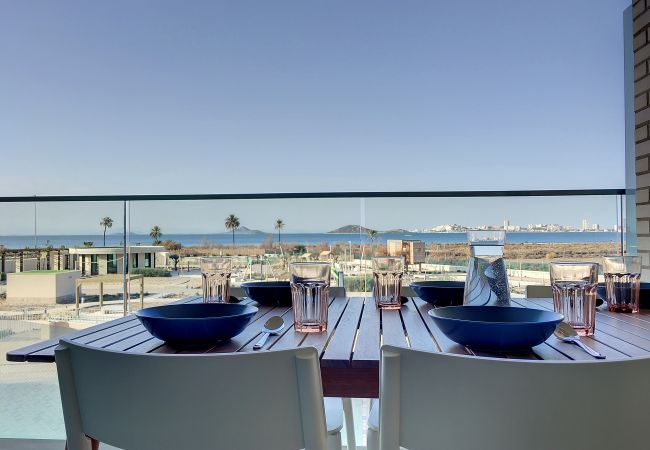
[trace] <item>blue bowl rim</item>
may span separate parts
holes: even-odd
[[[243,307],[245,309],[240,313],[221,316],[193,317],[170,317],[152,316],[144,314],[141,314],[142,311],[157,308],[163,308],[167,306],[201,306],[209,304],[210,305],[224,305],[224,303],[196,303],[192,304],[167,305],[164,305],[147,308],[139,310],[134,313],[138,318],[142,317],[146,319],[167,320],[212,320],[244,316],[257,313],[260,308],[250,305],[231,304]]]
[[[290,281],[285,281],[280,280],[276,281],[254,281],[244,282],[239,285],[243,288],[251,287],[256,288],[285,288],[290,288]]]
[[[521,321],[513,322],[491,321],[474,320],[437,316],[434,312],[440,310],[464,308],[488,308],[493,311],[496,308],[516,308],[522,310],[531,310],[531,308],[518,307],[514,306],[506,307],[508,306],[449,306],[445,307],[435,308],[429,310],[428,313],[432,318],[463,323],[483,324],[507,326],[519,326],[533,324],[543,324],[555,322],[558,323],[564,320],[564,315],[548,310],[534,310],[544,313],[555,315],[556,319],[550,319],[542,322],[538,321]]]
[[[409,287],[414,288],[412,289],[419,288],[447,289],[464,289],[465,282],[460,281],[444,280],[428,280],[424,281],[416,281],[409,283]],[[437,285],[425,285],[421,283],[460,283],[456,284],[444,285],[445,284]]]

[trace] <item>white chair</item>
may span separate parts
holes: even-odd
[[[381,407],[374,407],[369,419],[370,425],[368,450],[376,450],[378,441],[380,450],[397,450],[400,446],[413,450],[546,450],[550,449],[569,450],[579,449],[600,450],[624,449],[629,450],[648,450],[650,442],[646,428],[650,420],[650,358],[633,358],[622,360],[577,362],[573,361],[531,361],[474,357],[423,352],[384,345],[382,352],[380,396]]]
[[[342,411],[340,400],[328,399],[324,408],[317,350],[311,347],[281,351],[233,354],[175,355],[153,354],[131,354],[98,349],[62,340],[55,353],[68,446],[69,450],[89,450],[91,446],[88,436],[112,446],[129,450],[223,449],[232,450],[264,449],[269,450],[333,450],[341,448]]]
[[[551,286],[535,285],[526,285],[526,298],[552,298],[553,296]]]

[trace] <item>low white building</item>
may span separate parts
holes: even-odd
[[[80,248],[70,248],[69,252],[71,259],[72,268],[81,271],[82,275],[94,275],[121,274],[123,271],[123,259],[124,251],[123,247],[82,247]],[[127,254],[130,255],[128,265],[130,270],[134,268],[146,268],[165,267],[167,262],[167,251],[164,246],[150,246],[139,245],[127,247]]]
[[[75,281],[81,277],[81,272],[72,270],[36,270],[16,273],[9,273],[7,276],[7,285],[6,298],[7,304],[40,305],[46,305],[60,303],[69,303],[74,302],[75,296]]]

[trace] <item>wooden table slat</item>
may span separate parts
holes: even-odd
[[[93,347],[97,347],[104,348],[110,345],[115,344],[139,334],[147,333],[146,329],[140,324],[113,334],[95,339],[89,342],[86,342],[85,344]]]
[[[597,327],[601,324],[606,324],[616,329],[620,329],[643,338],[650,339],[650,327],[646,327],[634,321],[622,320],[614,314],[621,315],[623,314],[614,313],[607,311],[597,312]]]
[[[288,307],[277,307],[271,308],[260,306],[260,310],[258,314],[242,333],[223,343],[213,347],[207,352],[212,353],[219,353],[234,352],[238,351],[244,347],[250,342],[259,338],[260,335],[263,331],[264,324],[269,317],[277,315],[280,316],[284,315],[290,308]]]
[[[143,330],[125,339],[103,346],[106,350],[122,351],[126,351],[130,349],[151,339],[155,339],[143,328]]]
[[[408,343],[405,331],[400,314],[400,310],[382,310],[381,313],[382,336],[383,340],[382,344],[404,347],[408,347]]]
[[[331,302],[328,314],[328,324],[326,332],[322,333],[308,333],[300,345],[304,347],[307,346],[315,347],[321,357],[325,348],[335,331],[340,321],[342,316],[350,302],[350,299],[345,297],[338,297]],[[295,332],[298,335],[303,334]]]
[[[381,318],[381,311],[376,307],[372,298],[366,298],[361,318],[358,329],[358,334],[355,345],[351,363],[352,367],[365,368],[379,367],[381,332],[380,328]]]
[[[59,337],[35,343],[15,350],[7,352],[7,360],[19,362],[29,361],[29,355],[38,352],[48,349],[53,349],[59,344]],[[118,325],[124,322],[132,321],[135,318],[128,316],[116,319],[113,321],[103,323],[87,328],[81,330],[73,331],[65,335],[65,337],[71,339],[88,335],[98,331]]]
[[[314,334],[296,332],[294,328],[293,310],[289,309],[283,317],[285,321],[285,331],[272,340],[271,336],[264,349],[276,350],[296,348],[301,346],[308,336],[314,336]],[[347,302],[347,298],[344,297],[340,298],[331,298],[328,310],[328,325],[327,330],[323,333],[314,333],[324,339],[323,346],[330,331],[334,329],[337,322]],[[320,349],[317,349],[320,353]]]
[[[423,320],[441,351],[444,352],[465,355],[469,354],[466,348],[450,340],[438,327],[428,313],[429,310],[433,308],[432,306],[419,298],[411,298]]]
[[[286,308],[285,313],[280,314],[281,308],[273,312],[272,316],[280,315],[284,322],[284,328],[279,335],[270,335],[267,340],[264,346],[261,350],[269,350],[277,340],[286,333],[293,329],[293,308]],[[242,352],[253,351],[253,347],[262,336],[263,329],[260,329],[260,334],[251,340],[244,346],[237,350]],[[264,320],[265,322],[271,316],[267,316]],[[261,323],[262,327],[265,323]]]
[[[650,322],[638,317],[636,314],[609,312],[604,304],[596,310],[596,334],[600,337],[599,331],[650,352],[648,339],[650,339]],[[544,307],[551,310],[554,308],[550,299],[540,299],[539,304]],[[637,350],[631,349],[632,353]]]
[[[422,318],[416,307],[414,300],[411,298],[401,307],[400,314],[407,332],[409,347],[418,350],[436,352],[441,351]]]
[[[648,352],[629,342],[625,339],[618,337],[619,331],[602,325],[604,325],[598,321],[600,308],[597,311],[595,335],[588,337],[581,337],[582,341],[589,346],[609,358],[622,358],[632,356],[646,356]],[[534,302],[537,306],[549,310],[553,310],[553,304],[551,299],[539,299]],[[522,300],[528,304],[533,303],[529,300]]]
[[[321,357],[321,365],[329,367],[348,367],[350,364],[351,355],[357,330],[364,304],[363,298],[350,298],[348,304],[339,321]]]
[[[92,333],[88,335],[73,339],[74,342],[82,344],[91,345],[93,342],[107,338],[110,339],[115,336],[119,340],[118,336],[125,332],[138,328],[145,329],[137,318],[136,320],[125,322],[116,326]]]
[[[165,345],[164,341],[163,341],[152,336],[149,339],[141,342],[135,345],[124,350],[125,352],[132,353],[150,353],[159,347]]]
[[[564,354],[555,348],[549,345],[546,342],[544,343],[532,348],[532,352],[539,358],[543,360],[569,360],[573,359]]]
[[[545,343],[575,360],[593,360],[594,358],[575,345],[561,341],[552,335]],[[608,358],[613,359],[619,359],[627,357],[627,354],[598,340],[593,337],[582,337],[581,339],[586,345],[602,354]],[[550,306],[546,303],[537,300],[533,301],[525,299],[515,298],[512,302],[522,306],[532,308],[552,310],[552,306]]]

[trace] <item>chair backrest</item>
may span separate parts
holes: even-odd
[[[244,289],[240,287],[231,286],[230,285],[229,290],[230,295],[239,298],[245,297],[246,293]]]
[[[379,424],[381,450],[396,450],[401,446],[411,450],[521,450],[576,449],[605,450],[620,449],[637,450],[650,448],[650,438],[645,428],[650,422],[650,359],[633,358],[614,361],[531,361],[474,357],[424,352],[384,345],[382,350]]]
[[[415,292],[410,286],[406,285],[401,287],[401,295],[405,297],[418,297],[417,293],[415,293]]]
[[[330,289],[329,293],[331,298],[338,297],[346,297],[346,291],[345,287],[333,286]]]
[[[304,348],[282,351],[236,354],[176,355],[154,354],[131,354],[98,349],[63,340],[55,352],[69,450],[89,449],[84,434],[116,447],[132,450],[164,450],[221,448],[230,450],[269,449],[283,450],[304,448],[322,450],[326,449],[326,428],[318,357],[315,348]]]
[[[551,286],[535,285],[526,285],[526,298],[550,298],[553,296]]]

